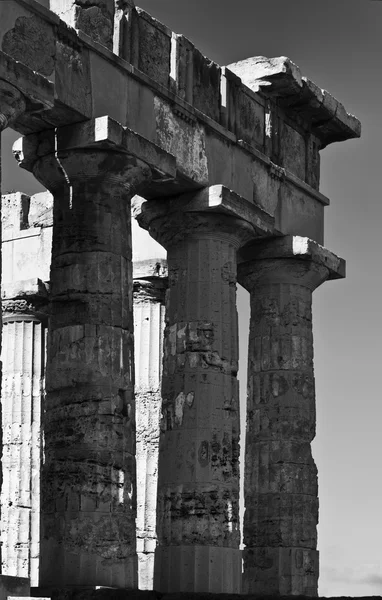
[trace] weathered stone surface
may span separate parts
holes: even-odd
[[[318,505],[317,471],[311,452],[310,444],[315,436],[315,399],[311,299],[313,290],[329,277],[341,277],[344,273],[343,261],[315,243],[304,238],[285,237],[255,244],[242,252],[242,260],[238,272],[239,282],[251,293],[251,319],[248,358],[247,428],[245,470],[244,561],[243,592],[270,595],[317,595],[318,565],[317,541]]]
[[[114,23],[115,0],[50,0],[50,9],[53,11],[70,26],[82,31],[88,35],[94,40],[112,49],[113,45]]]
[[[181,241],[186,225],[187,218],[192,225],[192,213],[209,213],[219,215],[226,215],[246,223],[248,230],[247,236],[249,241],[257,237],[265,237],[279,234],[274,225],[274,219],[258,205],[248,202],[224,186],[215,185],[191,194],[185,194],[180,197],[171,198],[145,202],[143,198],[135,197],[133,201],[133,213],[140,225],[149,231],[154,238],[160,240],[166,240],[166,244]],[[168,224],[161,221],[167,212],[173,215]],[[179,226],[173,227],[175,220],[179,220]],[[159,232],[157,222],[157,219],[162,224]],[[222,223],[225,228],[227,221],[223,219]]]
[[[39,584],[40,524],[40,475],[42,460],[42,423],[45,362],[45,343],[47,319],[48,289],[43,280],[48,281],[51,255],[51,219],[47,219],[47,213],[51,216],[53,200],[48,192],[30,197],[20,193],[12,193],[2,197],[2,269],[3,355],[2,397],[3,467],[3,483],[1,495],[2,574],[29,577],[33,587]],[[17,277],[30,277],[22,281]]]
[[[220,121],[220,87],[221,69],[217,64],[207,58],[186,38],[182,35],[175,34],[173,38],[173,48],[172,52],[173,58],[172,76],[175,82],[175,88],[180,97],[183,98],[197,109],[216,121]]]
[[[58,189],[48,181],[55,196],[55,223],[51,275],[51,327],[48,344],[46,420],[45,424],[46,460],[43,473],[42,540],[41,579],[48,584],[62,583],[125,586],[136,586],[135,521],[134,408],[131,369],[132,355],[131,291],[129,209],[122,196],[138,179],[136,159],[130,165],[125,154],[75,151],[60,160],[72,183],[72,200],[57,190],[66,188],[57,180]],[[35,173],[40,180],[49,178],[49,161],[42,159],[35,167]],[[51,570],[52,554],[63,562],[61,572]],[[143,164],[141,182],[150,175],[150,170]]]
[[[15,26],[5,34],[2,40],[1,49],[7,54],[13,58],[21,62],[31,69],[45,76],[51,76],[55,67],[56,48],[54,31],[45,20],[37,15],[27,17],[22,15],[16,19]]]
[[[169,289],[166,319],[162,392],[163,399],[159,459],[157,522],[158,547],[155,556],[154,588],[160,591],[240,591],[241,555],[239,548],[238,501],[239,453],[239,418],[237,368],[236,251],[243,241],[256,234],[249,222],[226,215],[220,201],[216,207],[221,213],[201,212],[203,203],[209,203],[202,193],[199,199],[184,198],[183,212],[176,212],[177,200],[169,201],[167,209],[159,202],[149,202],[146,225],[153,236],[168,249]]]
[[[165,295],[167,287],[167,262],[159,259],[151,261],[147,260],[134,264],[134,315],[136,426],[137,496],[137,542],[139,589],[153,589],[154,553],[157,542],[156,529],[156,515],[160,418],[162,401],[161,390],[161,382],[163,351],[163,336],[165,321]]]
[[[113,52],[125,60],[131,63],[132,27],[132,22],[135,5],[134,0],[116,0],[115,5],[113,44]]]
[[[26,101],[22,93],[16,87],[0,78],[0,132],[11,124],[26,108]]]
[[[155,173],[163,164],[156,157],[168,157],[145,140],[108,122],[105,132],[102,119],[99,124],[87,124],[76,131],[68,129],[57,133],[57,141],[53,143],[50,135],[26,140],[23,155],[19,157],[54,194],[54,225],[51,276],[51,316],[48,340],[46,419],[45,424],[45,463],[42,477],[43,495],[42,518],[41,579],[47,586],[57,582],[79,585],[110,585],[118,587],[136,586],[135,519],[136,499],[135,476],[135,413],[132,372],[133,349],[130,209],[129,202],[132,195],[151,180],[152,168],[133,155],[137,152],[151,164]],[[52,555],[61,568],[52,570]],[[131,147],[133,156],[124,152],[126,138],[126,149]],[[58,154],[49,154],[55,146]]]
[[[18,193],[8,194],[2,197],[2,268],[3,290],[5,284],[5,291],[8,297],[14,297],[16,290],[10,290],[10,283],[17,281],[29,281],[33,278],[48,283],[50,276],[51,247],[52,241],[53,198],[49,192],[38,193],[31,197]],[[24,291],[29,292],[27,286]]]
[[[132,15],[132,43],[131,60],[132,64],[155,81],[166,87],[169,85],[170,65],[171,43],[172,32],[168,28],[141,9],[137,8]]]
[[[268,58],[263,56],[254,56],[228,65],[228,68],[234,73],[241,78],[244,83],[251,89],[256,92],[263,88],[266,92],[270,92],[280,96],[291,96],[297,94],[301,91],[303,85],[300,70],[291,60],[284,56],[272,58]]]
[[[0,129],[12,123],[20,132],[33,133],[14,154],[55,194],[51,328],[49,337],[46,439],[43,579],[48,584],[135,586],[134,509],[135,498],[131,261],[129,199],[145,183],[144,202],[138,212],[142,224],[170,250],[170,286],[163,393],[161,472],[159,479],[159,548],[156,554],[158,587],[162,590],[239,590],[240,570],[237,523],[238,430],[237,423],[235,276],[237,249],[255,238],[293,234],[323,242],[323,208],[329,201],[319,193],[319,150],[329,143],[359,136],[360,125],[334,98],[305,79],[289,59],[249,59],[224,70],[204,57],[186,38],[176,35],[127,0],[51,0],[51,6],[67,23],[32,0],[15,0],[0,4],[0,104]],[[254,465],[247,482],[246,578],[268,594],[271,577],[277,593],[315,593],[316,577],[315,524],[317,520],[316,472],[309,448],[315,426],[309,293],[322,278],[342,276],[343,264],[313,243],[277,239],[256,248],[259,286],[253,304],[261,334],[252,333],[250,391],[252,405],[248,429],[253,438],[246,450]],[[20,239],[29,225],[28,198],[22,198],[22,211],[18,214]],[[7,308],[25,315],[31,299],[10,299]],[[137,287],[137,301],[142,307],[153,291],[152,282]],[[52,222],[49,212],[34,219],[42,232]],[[155,538],[147,522],[142,530],[151,552]],[[154,379],[144,393],[157,393],[158,385]],[[254,285],[252,274],[241,268],[242,275]],[[240,260],[254,260],[247,247]],[[157,442],[154,424],[150,429],[154,449]],[[58,575],[51,570],[51,560],[61,567]],[[153,423],[160,400],[156,395]],[[145,513],[152,519],[152,503]]]
[[[29,580],[26,578],[9,576],[5,575],[0,575],[0,600],[6,600],[11,596],[29,597],[30,592],[30,587]]]
[[[300,70],[291,60],[286,57],[267,58],[262,56],[257,56],[228,65],[228,68],[240,77],[244,84],[256,92],[264,92],[268,95],[278,98],[280,106],[284,107],[288,113],[295,114],[302,116],[304,120],[311,123],[312,131],[320,140],[322,148],[333,142],[360,136],[360,123],[353,115],[349,114],[337,100],[327,92],[317,87],[313,82],[301,76]]]
[[[43,378],[44,374],[45,332],[44,324],[35,316],[41,313],[43,306],[37,297],[37,304],[30,298],[22,304],[22,300],[3,301],[3,375],[2,379],[3,481],[1,496],[2,571],[4,574],[28,577],[34,586],[38,585],[40,544],[40,477],[42,450]]]

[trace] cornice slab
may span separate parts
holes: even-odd
[[[331,143],[348,139],[361,137],[361,125],[359,120],[347,112],[341,103],[325,90],[321,89],[311,81],[302,75],[299,67],[286,57],[267,58],[262,56],[256,56],[228,65],[228,69],[234,72],[253,92],[261,92],[278,99],[279,105],[286,110],[297,114],[305,120],[311,123],[312,131],[320,140],[323,147]]]

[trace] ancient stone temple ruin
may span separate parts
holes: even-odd
[[[329,144],[360,136],[360,124],[337,100],[304,77],[290,59],[255,57],[222,68],[202,55],[188,39],[173,32],[128,0],[82,1],[50,0],[50,11],[35,0],[0,1],[0,130],[10,126],[22,135],[14,147],[15,159],[48,190],[30,197],[25,190],[3,196],[2,226],[3,374],[2,380],[3,480],[1,492],[2,582],[21,576],[38,592],[50,595],[53,588],[153,589],[159,592],[202,592],[316,596],[319,571],[317,545],[318,502],[317,473],[310,446],[315,434],[315,400],[311,303],[313,291],[326,280],[345,277],[345,262],[324,248],[324,208],[330,201],[319,192],[320,152]],[[244,475],[239,469],[240,448],[236,282],[248,289],[251,299]],[[239,522],[239,477],[244,476],[245,507],[242,551]],[[146,229],[155,242],[142,256],[138,228]]]

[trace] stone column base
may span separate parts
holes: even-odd
[[[29,578],[25,578],[14,576],[0,575],[0,600],[7,600],[8,596],[26,597],[30,596],[30,582]]]
[[[317,597],[317,584],[319,568],[319,552],[313,549],[290,547],[260,547],[243,550],[244,569],[243,582],[243,594],[249,594],[279,596],[303,595],[313,597]]]
[[[209,593],[241,593],[242,557],[242,552],[238,549],[224,547],[193,545],[157,547],[155,551],[154,590],[164,593],[185,592],[202,592],[208,589]]]

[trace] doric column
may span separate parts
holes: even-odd
[[[129,588],[137,586],[137,562],[135,532],[136,502],[135,469],[135,413],[133,389],[133,333],[130,206],[130,198],[152,180],[152,161],[158,161],[160,167],[173,165],[173,159],[139,136],[107,118],[102,118],[58,131],[53,141],[51,134],[31,137],[16,145],[15,155],[54,195],[50,312],[46,375],[46,409],[44,417],[45,456],[42,478],[41,547],[41,586],[106,586]],[[133,152],[148,156],[146,163]]]
[[[136,429],[137,496],[137,544],[139,589],[153,589],[154,554],[157,541],[156,530],[156,512],[158,468],[159,430],[161,407],[161,383],[163,352],[163,340],[165,308],[165,295],[168,283],[167,278],[167,264],[164,259],[139,261],[133,263],[134,288],[134,318]]]
[[[38,586],[40,543],[40,472],[42,461],[42,447],[41,424],[43,409],[45,346],[48,293],[44,284],[39,280],[28,280],[13,283],[2,289],[3,331],[2,418],[3,446],[3,483],[1,493],[2,573],[20,577],[29,577],[32,586]]]
[[[317,595],[318,567],[317,536],[318,502],[317,470],[312,456],[311,445],[316,429],[315,390],[313,366],[312,293],[326,279],[344,276],[344,262],[314,242],[305,238],[289,237],[258,243],[244,255],[245,262],[239,265],[238,280],[251,294],[251,318],[249,342],[247,426],[245,460],[244,569],[243,593],[266,595]]]
[[[158,545],[155,555],[154,589],[163,592],[240,592],[241,560],[239,522],[239,404],[237,373],[238,365],[238,342],[236,296],[236,254],[243,241],[256,235],[250,222],[229,213],[237,198],[219,185],[202,192],[165,202],[147,202],[137,220],[167,249],[169,285],[166,313],[162,391],[163,400],[159,457],[157,518]],[[226,212],[222,205],[228,199]],[[219,212],[209,212],[210,206]]]
[[[19,90],[5,81],[0,79],[0,200],[1,198],[1,181],[2,177],[1,154],[1,132],[13,123],[11,122],[26,110],[26,102],[24,97]],[[2,466],[0,463],[0,488],[2,485],[2,481],[3,477],[2,472]],[[0,456],[2,455],[2,438],[1,441]],[[1,332],[0,334],[0,351],[1,349]],[[1,364],[0,366],[0,378],[1,376]]]

